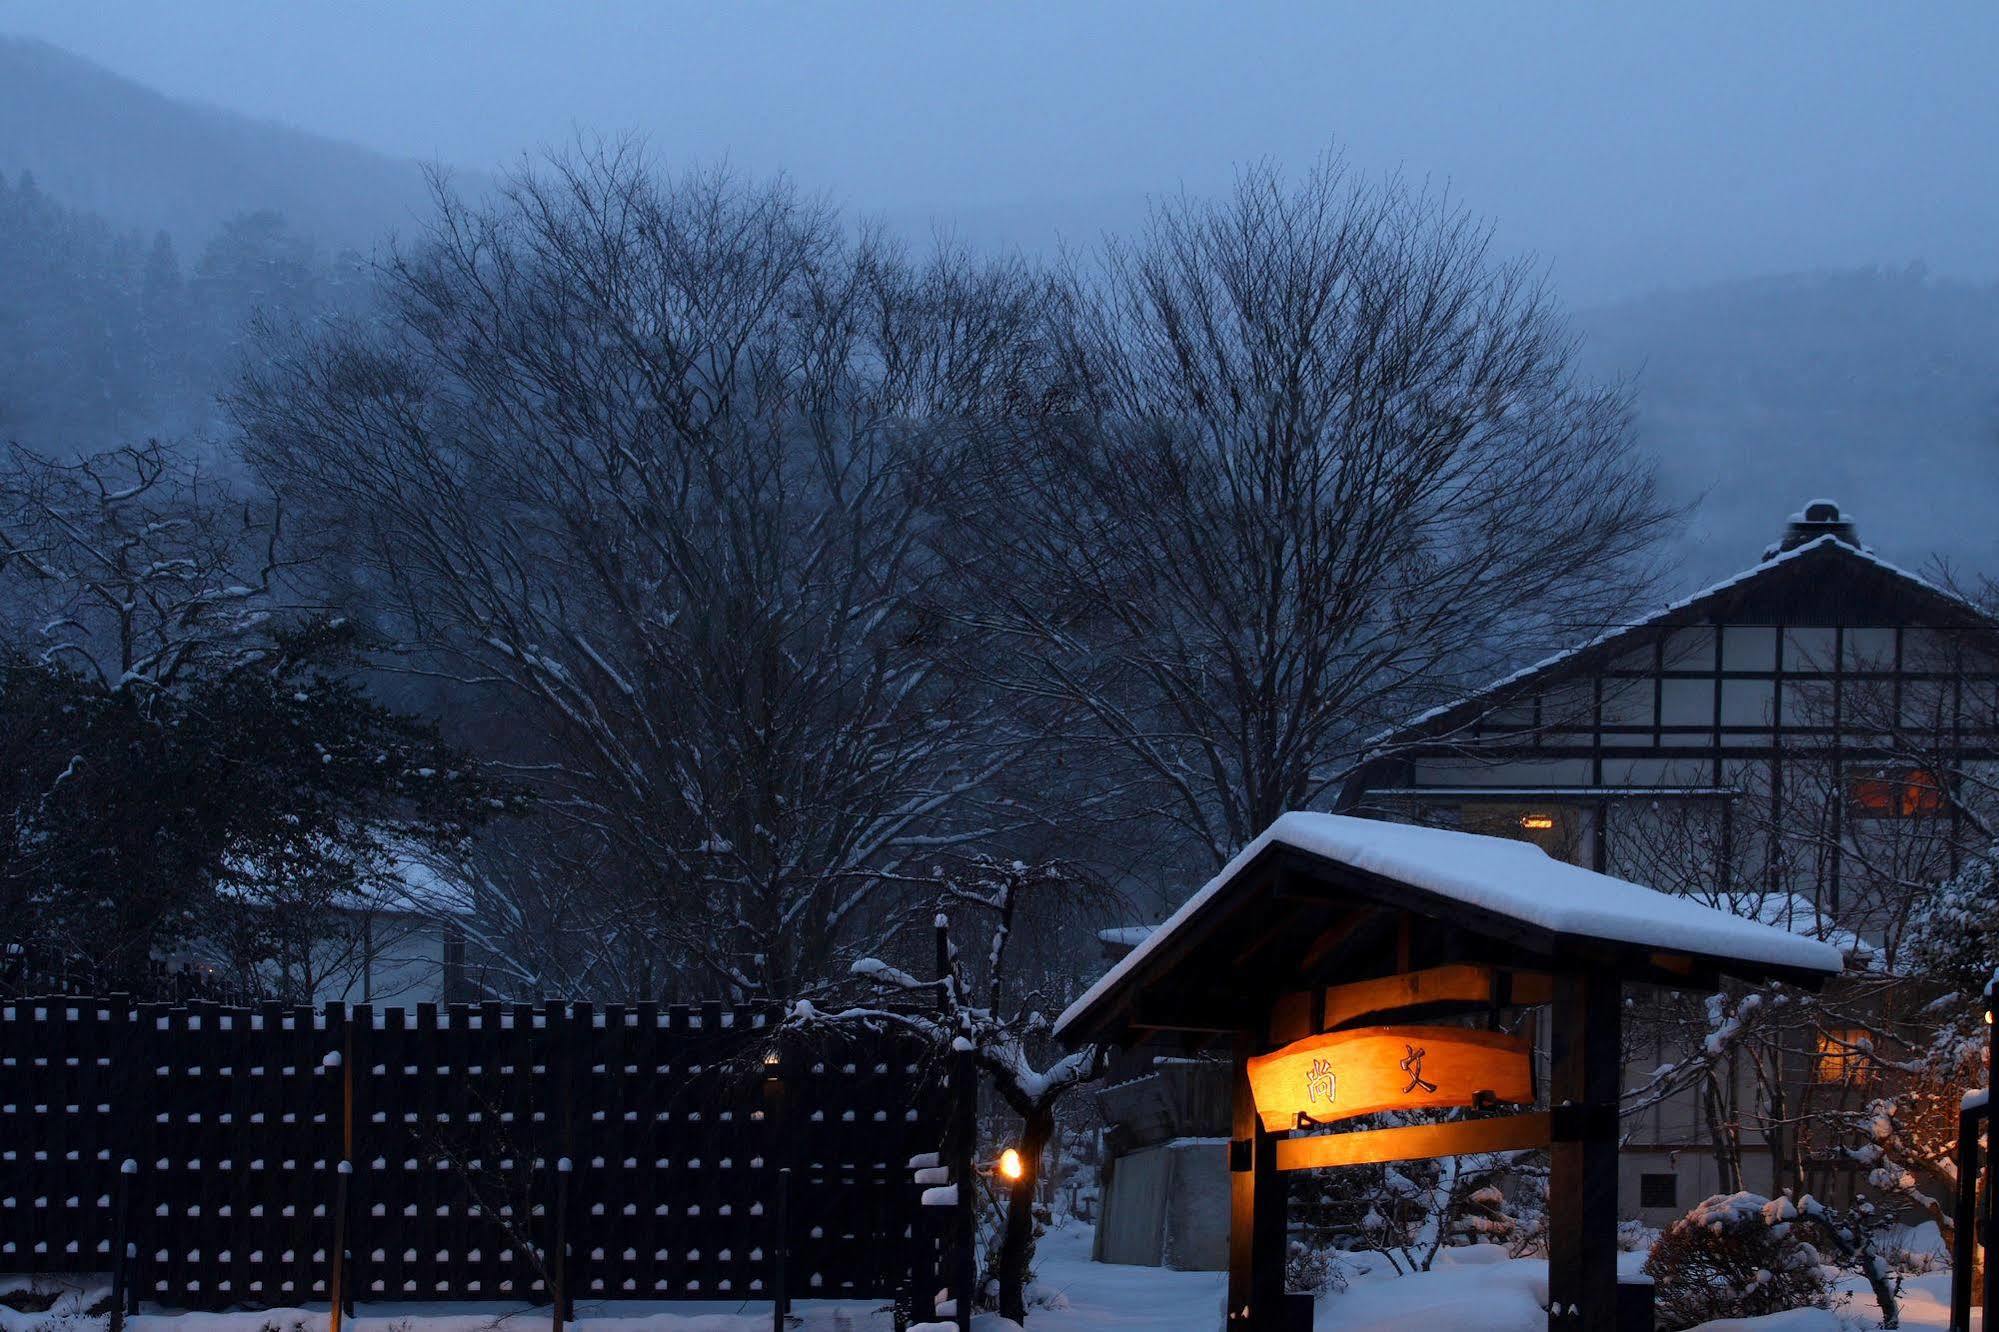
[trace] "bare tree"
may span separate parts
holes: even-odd
[[[562,975],[610,993],[798,994],[843,971],[859,941],[894,914],[913,857],[987,838],[1021,816],[981,800],[1023,747],[1006,702],[947,668],[959,629],[930,615],[918,595],[934,568],[935,497],[954,442],[991,403],[1011,401],[1033,290],[1025,275],[945,256],[919,267],[868,235],[856,239],[784,184],[749,185],[718,172],[663,179],[627,146],[585,152],[512,177],[492,207],[471,207],[440,186],[437,218],[421,243],[383,268],[384,326],[273,336],[234,400],[255,463],[279,492],[343,522],[362,550],[365,572],[433,671],[497,699],[507,750],[567,828],[558,863],[502,864],[487,883],[528,928],[551,874],[586,863],[600,879],[590,945],[561,957]]]
[[[284,580],[294,564],[283,552],[281,507],[239,495],[189,458],[156,441],[63,463],[14,444],[0,467],[0,576],[7,580],[13,640],[45,662],[79,670],[107,689],[148,698],[202,670],[227,669],[269,655],[268,628],[274,615],[299,608]]]
[[[123,985],[141,984],[166,953],[186,948],[230,964],[233,989],[307,999],[346,930],[346,906],[398,848],[452,845],[512,799],[471,772],[427,725],[368,699],[352,680],[362,661],[353,627],[311,612],[291,584],[299,569],[282,538],[277,504],[232,492],[181,451],[154,442],[65,463],[14,448],[0,467],[0,598],[9,619],[0,664],[9,706],[0,718],[0,750],[10,757],[0,803],[0,943],[48,948]]]
[[[1614,620],[1643,581],[1642,559],[1668,520],[1630,443],[1623,396],[1574,382],[1570,340],[1525,267],[1491,262],[1484,229],[1443,201],[1395,185],[1363,186],[1330,160],[1293,185],[1266,168],[1244,172],[1228,200],[1162,204],[1137,242],[1107,242],[1098,266],[1068,270],[1048,324],[1047,408],[1029,433],[997,433],[960,473],[972,539],[960,548],[976,617],[1002,633],[1004,673],[1018,691],[1065,706],[1073,761],[1103,763],[1098,802],[1166,820],[1203,856],[1219,864],[1280,813],[1328,799],[1376,729],[1447,697],[1466,676]]]
[[[1019,1170],[1005,1182],[1007,1200],[993,1264],[1002,1318],[1026,1320],[1025,1294],[1035,1245],[1035,1192],[1056,1129],[1058,1108],[1068,1093],[1102,1075],[1108,1048],[1091,1044],[1061,1053],[1051,1040],[1052,996],[1035,984],[1038,958],[1020,942],[1034,921],[1068,921],[1087,900],[1107,900],[1105,887],[1070,866],[977,859],[943,880],[934,920],[946,935],[947,969],[929,981],[877,957],[859,958],[851,972],[874,986],[879,1002],[820,1010],[807,1001],[794,1008],[791,1023],[806,1030],[821,1024],[906,1029],[923,1037],[940,1052],[953,1049],[969,1053],[1009,1111],[1020,1118]],[[983,955],[966,957],[948,935],[954,922],[969,918],[989,931]],[[933,1000],[928,1006],[897,1003],[913,996]]]

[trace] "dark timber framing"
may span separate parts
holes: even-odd
[[[1801,763],[1836,796],[1825,811],[1828,851],[1815,888],[1817,907],[1836,916],[1846,904],[1852,816],[1843,797],[1849,777],[1909,759],[1911,738],[1947,772],[1965,765],[1999,763],[1999,625],[1972,605],[1837,540],[1827,539],[1757,567],[1738,578],[1433,713],[1380,741],[1378,755],[1347,786],[1341,808],[1405,817],[1427,807],[1473,808],[1529,800],[1578,812],[1591,830],[1585,865],[1614,874],[1618,855],[1611,809],[1632,799],[1717,800],[1722,874],[1733,875],[1744,835],[1796,825]],[[1442,782],[1418,780],[1424,761],[1482,768],[1516,765],[1561,775],[1481,788],[1460,777]],[[1720,891],[1785,891],[1783,859],[1765,845],[1761,864],[1741,866],[1746,882],[1723,882]],[[1962,810],[1950,799],[1938,816],[1952,857],[1957,854]],[[1905,734],[1867,727],[1854,709],[1863,698],[1889,716]],[[1938,715],[1903,726],[1911,693],[1936,699]]]

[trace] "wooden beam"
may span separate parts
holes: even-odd
[[[1310,976],[1338,949],[1347,942],[1362,925],[1375,917],[1379,913],[1373,908],[1361,908],[1351,912],[1338,924],[1324,931],[1311,945],[1295,970],[1301,976]]]
[[[1529,1150],[1549,1146],[1552,1136],[1552,1115],[1547,1111],[1537,1111],[1514,1115],[1446,1123],[1281,1139],[1276,1146],[1276,1169],[1283,1171],[1357,1165],[1513,1150]]]
[[[1546,1003],[1552,998],[1553,981],[1546,973],[1503,969],[1479,963],[1457,963],[1326,988],[1323,1025],[1328,1031],[1355,1021],[1435,1005],[1458,1005],[1467,1010],[1491,1006],[1526,1007]]]
[[[1318,1033],[1314,1013],[1314,993],[1307,991],[1296,991],[1282,996],[1273,1002],[1268,1025],[1271,1042],[1282,1046]]]
[[[1550,1332],[1616,1332],[1618,1188],[1619,1165],[1617,1132],[1622,1063],[1620,976],[1611,970],[1561,976],[1550,1021],[1550,1100],[1561,1109],[1560,1137],[1552,1146],[1549,1192]]]

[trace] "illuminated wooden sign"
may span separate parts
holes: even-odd
[[[1381,1111],[1531,1102],[1534,1098],[1530,1043],[1525,1037],[1441,1025],[1362,1028],[1307,1037],[1272,1053],[1248,1060],[1248,1075],[1256,1109],[1267,1131],[1294,1129],[1306,1121],[1322,1124]]]

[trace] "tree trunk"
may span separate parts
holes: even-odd
[[[1733,1194],[1742,1190],[1739,1147],[1725,1115],[1719,1083],[1711,1069],[1704,1078],[1702,1085],[1702,1101],[1718,1173],[1718,1193]]]
[[[1034,1249],[1034,1209],[1037,1180],[1045,1150],[1053,1131],[1052,1109],[1038,1105],[1025,1116],[1018,1150],[1024,1165],[1021,1177],[1008,1182],[1008,1198],[998,1264],[999,1310],[1001,1316],[1022,1323],[1026,1322],[1025,1288]]]

